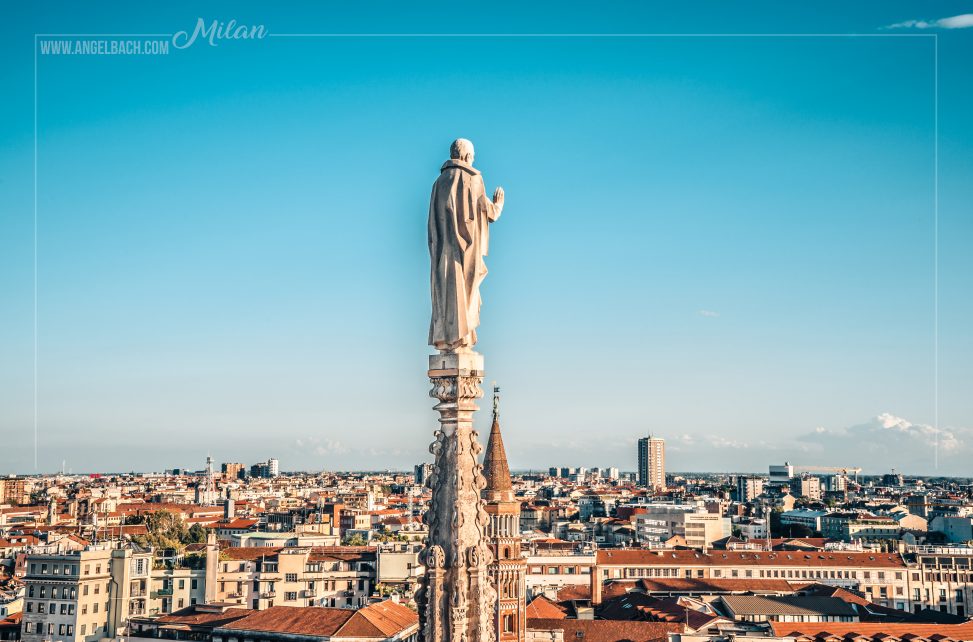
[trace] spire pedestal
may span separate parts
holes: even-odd
[[[486,483],[477,460],[482,449],[473,426],[473,414],[478,408],[475,401],[484,395],[480,387],[484,376],[482,355],[473,352],[430,355],[429,362],[430,396],[439,401],[434,407],[440,414],[440,426],[430,447],[435,462],[427,484],[432,490],[432,499],[426,518],[430,536],[421,558],[427,570],[418,597],[421,633],[425,642],[492,642],[495,638],[493,622],[496,596],[487,571],[493,557],[484,535],[489,519],[480,495]]]

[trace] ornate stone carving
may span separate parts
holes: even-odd
[[[434,407],[439,413],[440,427],[429,450],[436,460],[429,481],[432,490],[432,500],[425,520],[429,527],[429,538],[423,558],[427,569],[419,602],[422,635],[426,642],[493,642],[495,598],[488,575],[489,552],[484,543],[485,525],[489,522],[479,493],[485,482],[477,457],[482,450],[472,425],[476,399],[482,396],[480,385],[483,379],[482,357],[475,352],[431,355],[429,373],[432,388],[429,395],[440,402]]]
[[[431,545],[427,550],[424,556],[425,558],[426,566],[433,569],[445,567],[445,554],[441,546]]]
[[[480,563],[480,556],[479,552],[478,547],[472,546],[467,549],[467,563],[469,567],[474,569],[479,567]]]

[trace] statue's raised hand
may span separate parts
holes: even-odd
[[[503,209],[504,201],[504,191],[502,187],[497,187],[494,193],[493,198],[493,202],[496,207],[498,211]]]

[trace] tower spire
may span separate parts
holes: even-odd
[[[494,381],[493,396],[493,422],[483,462],[483,473],[486,479],[486,485],[482,492],[490,522],[487,531],[493,559],[489,565],[490,575],[499,593],[494,613],[495,638],[480,642],[524,642],[526,629],[526,562],[521,553],[520,506],[512,487],[510,471],[500,430],[499,417],[500,389]]]
[[[513,495],[510,471],[500,430],[499,419],[499,387],[494,384],[493,407],[493,421],[483,461],[483,473],[486,479],[486,484],[483,495],[487,501],[512,501]]]

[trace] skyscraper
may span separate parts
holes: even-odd
[[[664,439],[650,436],[638,439],[638,484],[647,488],[662,489],[666,487],[665,476],[665,443]]]

